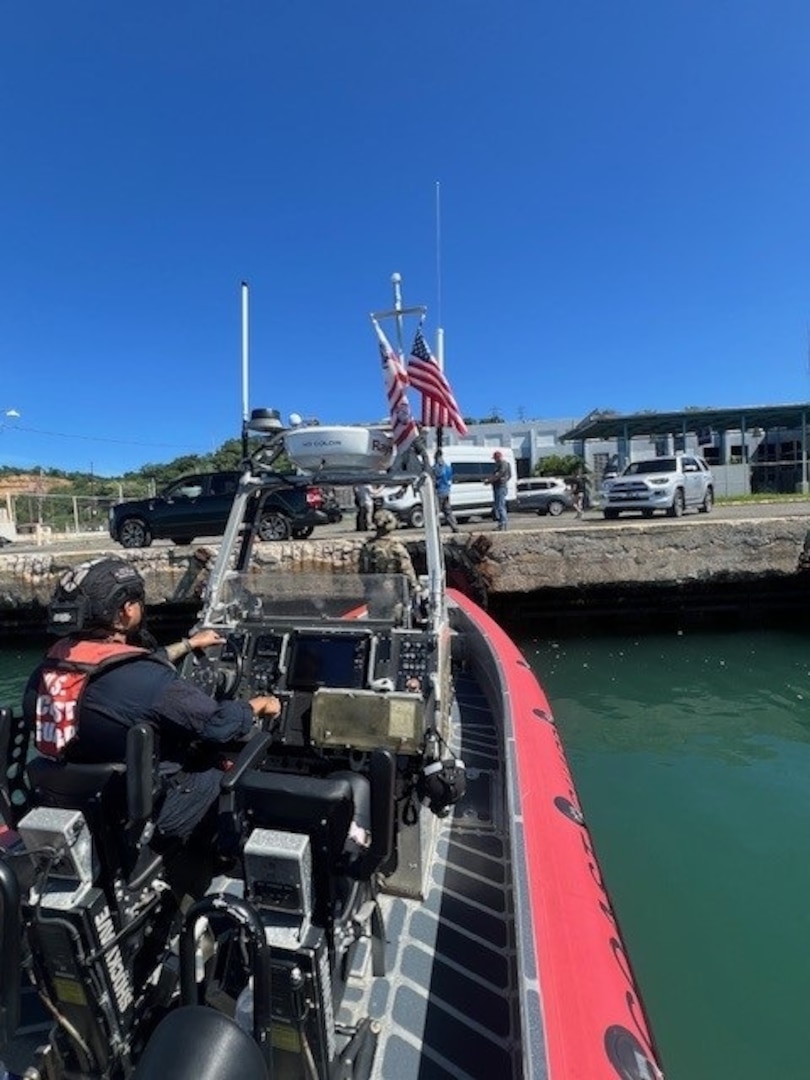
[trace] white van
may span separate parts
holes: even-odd
[[[493,453],[498,448],[510,467],[510,478],[507,485],[507,507],[513,508],[517,498],[516,463],[512,448],[460,445],[443,447],[443,455],[446,463],[451,466],[453,474],[451,503],[456,519],[462,522],[473,517],[490,517],[493,506],[492,486],[485,482],[494,469]],[[383,498],[383,506],[395,513],[401,522],[420,528],[424,521],[420,496],[410,487],[390,489]],[[429,454],[432,462],[434,454],[432,450]]]

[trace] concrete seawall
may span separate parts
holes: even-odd
[[[797,572],[809,524],[804,515],[719,521],[696,516],[676,521],[597,523],[536,530],[515,528],[504,534],[474,533],[446,539],[449,560],[477,568],[486,583],[490,604],[495,612],[547,611],[585,598],[626,607],[629,597],[639,597],[652,590],[658,595],[720,595],[732,585],[735,594],[775,591],[796,601],[808,591],[810,575]],[[103,552],[72,549],[65,543],[33,553],[0,553],[0,636],[42,631],[46,604],[63,569]],[[217,545],[187,548],[163,546],[126,552],[114,544],[102,550],[132,560],[146,580],[150,617],[162,613],[188,624],[197,610],[207,564]],[[285,569],[330,568],[337,572],[355,565],[362,539],[349,535],[262,545],[257,558],[280,563]],[[402,534],[417,555],[419,546]]]

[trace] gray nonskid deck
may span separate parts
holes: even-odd
[[[366,1012],[380,1023],[381,1035],[372,1075],[379,1080],[509,1078],[522,1076],[516,1024],[515,986],[517,982],[512,905],[512,888],[507,838],[503,831],[501,760],[492,715],[473,680],[463,676],[458,683],[454,750],[464,758],[468,772],[468,793],[449,817],[438,822],[435,855],[430,868],[428,894],[423,902],[388,896],[382,898],[386,930],[386,976],[374,980],[365,992],[359,979],[355,985],[357,995],[349,994],[353,1018]]]

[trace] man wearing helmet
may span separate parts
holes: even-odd
[[[26,717],[33,727],[38,752],[58,760],[88,763],[125,761],[127,729],[144,722],[153,726],[159,734],[161,771],[167,791],[156,821],[157,841],[187,841],[198,828],[202,836],[212,822],[222,774],[211,753],[200,753],[200,747],[210,750],[249,734],[257,717],[278,715],[281,706],[274,696],[259,696],[248,701],[217,701],[177,673],[164,650],[142,647],[146,586],[134,566],[118,558],[101,558],[70,569],[62,577],[49,607],[49,630],[59,636],[27,683],[23,703]],[[201,631],[187,647],[204,647],[220,640],[215,631]]]
[[[360,573],[387,574],[396,573],[405,575],[414,591],[418,586],[418,580],[410,554],[405,544],[391,535],[397,527],[397,517],[389,510],[377,510],[373,516],[375,535],[363,545],[360,554],[359,567]]]
[[[366,594],[369,612],[372,617],[392,618],[401,622],[405,602],[418,592],[419,581],[407,546],[390,534],[397,528],[397,517],[389,510],[379,509],[374,513],[373,520],[375,535],[364,543],[359,554],[358,567],[360,574],[367,575]],[[402,575],[406,580],[410,598],[396,593],[396,585],[399,579],[393,575]]]

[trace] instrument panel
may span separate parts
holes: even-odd
[[[186,656],[181,673],[213,698],[249,700],[256,696],[274,694],[281,700],[283,709],[280,724],[280,739],[301,745],[310,741],[310,715],[313,697],[319,690],[329,694],[329,716],[336,717],[340,711],[335,701],[342,691],[353,704],[347,710],[356,713],[359,738],[364,717],[380,711],[380,700],[388,696],[401,716],[403,700],[411,700],[419,713],[431,686],[430,673],[436,667],[435,645],[430,636],[419,630],[393,628],[382,631],[355,624],[349,627],[270,627],[245,625],[227,636],[223,645]],[[347,727],[341,713],[341,731]]]

